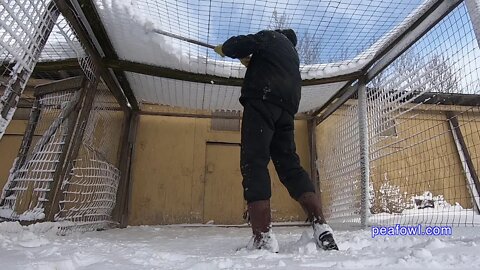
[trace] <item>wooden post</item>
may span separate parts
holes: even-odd
[[[23,137],[20,149],[18,154],[16,163],[14,169],[16,171],[23,165],[25,161],[32,142],[40,114],[40,102],[38,96],[34,102],[30,114],[29,119],[25,133]]]
[[[85,129],[95,96],[96,88],[99,81],[99,74],[97,73],[93,82],[87,79],[84,80],[83,88],[81,89],[82,93],[73,113],[71,114],[67,131],[65,145],[55,172],[54,174],[53,181],[50,186],[50,190],[47,203],[45,205],[45,219],[49,221],[54,221],[55,215],[59,209],[59,203],[64,194],[61,191],[62,183],[64,179],[69,177],[69,173],[72,167],[72,161],[77,157],[82,141]]]
[[[79,41],[83,45],[87,55],[88,55],[94,64],[96,68],[100,73],[105,83],[108,87],[123,109],[130,109],[129,105],[133,107],[135,106],[136,102],[135,100],[128,101],[124,94],[122,89],[118,86],[110,72],[105,66],[102,60],[98,51],[97,51],[83,25],[74,11],[74,8],[70,5],[70,1],[60,0],[52,0],[56,5],[58,9],[65,18],[70,24],[74,31]]]
[[[456,116],[452,111],[448,111],[446,114],[450,127],[451,132],[454,140],[461,163],[467,182],[467,186],[469,189],[472,196],[473,203],[478,213],[480,213],[480,182],[472,160],[471,156],[469,152],[462,133],[460,127],[458,120]]]
[[[311,170],[310,174],[311,180],[314,184],[316,192],[320,195],[320,185],[317,165],[317,161],[318,155],[317,157],[316,140],[316,120],[312,119],[307,121],[307,130],[309,138],[308,140],[309,144],[310,156],[310,170]]]
[[[121,173],[120,181],[118,186],[116,203],[112,214],[113,220],[117,220],[121,228],[126,227],[128,222],[128,215],[130,198],[131,182],[131,163],[134,146],[136,135],[139,116],[138,112],[126,111],[122,130],[121,149],[118,162]]]

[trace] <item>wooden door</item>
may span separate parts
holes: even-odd
[[[240,170],[240,145],[236,144],[218,143],[207,143],[206,156],[205,180],[203,222],[213,222],[215,224],[242,224],[246,222],[243,219],[243,214],[245,207],[245,203],[243,197],[242,178]]]

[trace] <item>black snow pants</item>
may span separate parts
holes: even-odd
[[[271,185],[270,178],[267,166],[271,158],[281,182],[287,189],[291,197],[296,199],[306,192],[315,192],[314,186],[305,170],[301,167],[299,157],[296,152],[296,148],[294,140],[294,117],[285,110],[278,106],[261,100],[246,100],[243,102],[244,108],[241,135],[241,170],[243,178],[244,198],[248,203],[260,200],[268,200],[271,196]]]

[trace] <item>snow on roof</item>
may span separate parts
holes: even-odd
[[[207,2],[198,1],[193,3],[186,3],[182,1],[167,0],[159,2],[150,0],[128,1],[96,0],[95,4],[115,49],[121,59],[161,66],[195,73],[237,77],[243,77],[242,67],[237,61],[227,58],[219,59],[212,50],[152,32],[151,29],[158,29],[216,45],[222,43],[232,35],[251,33],[272,27],[273,13],[282,14],[287,20],[284,25],[295,29],[300,40],[298,47],[302,58],[302,41],[305,45],[308,35],[310,52],[316,55],[314,62],[306,63],[302,66],[302,78],[307,79],[324,78],[353,72],[361,69],[388,40],[397,35],[416,18],[415,15],[436,1],[429,0],[422,4],[422,0],[400,1],[386,0],[367,1],[338,1],[326,5],[319,3],[313,10],[307,10],[308,4],[292,1],[283,4],[279,1],[252,0],[236,1],[212,1],[210,8]],[[245,25],[249,19],[258,19],[258,21],[250,21]],[[368,34],[368,37],[359,33]]]
[[[302,59],[301,72],[303,79],[319,79],[354,73],[365,67],[381,49],[386,47],[436,1],[432,0],[407,0],[403,1],[389,0],[358,1],[350,0],[312,2],[273,0],[243,0],[239,1],[225,0],[202,1],[152,0],[93,0],[97,11],[116,52],[120,59],[194,73],[236,78],[243,78],[246,69],[236,60],[218,57],[213,50],[152,32],[154,28],[212,44],[220,44],[233,35],[253,33],[263,29],[282,28],[290,27],[296,30],[299,41],[297,48]],[[224,109],[242,109],[237,100],[239,93],[238,87],[178,81],[127,72],[127,78],[138,101],[193,108]],[[68,42],[66,24],[58,22],[41,56],[41,61],[72,58],[77,57],[83,53],[79,44]],[[341,82],[315,87],[304,87],[301,110],[306,111],[319,107],[348,82]]]

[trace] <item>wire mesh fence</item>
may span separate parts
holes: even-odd
[[[479,16],[462,3],[371,81],[366,86],[366,97],[356,96],[318,126],[318,146],[322,199],[329,221],[359,223],[366,220],[361,210],[368,207],[369,224],[414,223],[445,224],[476,224],[480,203],[480,184],[477,173],[479,161],[479,61],[478,25],[472,24],[472,16]],[[200,75],[213,75],[225,78],[242,78],[246,69],[233,60],[220,58],[208,49],[154,33],[154,28],[213,44],[219,44],[232,35],[254,33],[263,29],[294,28],[299,38],[298,49],[302,62],[301,71],[303,80],[330,78],[362,71],[374,57],[408,30],[421,18],[442,2],[436,0],[320,1],[190,1],[127,1],[93,0],[94,5],[120,59],[153,65]],[[65,171],[58,170],[74,124],[73,108],[83,96],[84,87],[39,95],[34,103],[24,140],[2,196],[0,215],[15,220],[43,220],[54,180],[60,178],[59,210],[54,219],[64,223],[64,232],[72,230],[88,230],[105,227],[109,222],[120,177],[118,153],[123,113],[106,88],[96,92],[85,126],[80,127],[81,133],[78,154],[69,158]],[[0,136],[5,130],[30,75],[56,80],[61,77],[81,74],[92,83],[98,83],[97,69],[69,24],[59,13],[50,0],[15,0],[0,3],[0,54],[3,95],[0,101]],[[182,107],[200,111],[242,110],[237,100],[240,93],[240,86],[193,82],[126,71],[126,77],[143,108],[150,103],[161,104],[160,108]],[[303,87],[301,113],[310,112],[328,101],[352,78]],[[82,71],[34,73],[34,66],[40,60],[54,61],[77,58]],[[359,139],[362,134],[368,137],[368,159],[360,154],[364,146]],[[369,171],[370,184],[367,188],[361,174]],[[363,108],[367,113],[367,122],[358,117]],[[368,134],[362,133],[361,127],[368,123]],[[365,201],[365,189],[369,190],[369,202]],[[369,159],[367,171],[361,164]]]
[[[367,86],[367,94],[370,182],[368,207],[369,211],[368,224],[423,224],[474,225],[479,223],[478,192],[480,185],[477,174],[479,158],[479,87],[480,50],[472,22],[466,4],[461,4],[370,82]],[[330,219],[334,222],[360,222],[361,188],[359,168],[351,165],[359,162],[357,115],[358,111],[357,99],[354,98],[327,120],[320,124],[318,131],[332,141],[319,146],[320,166],[321,187],[324,203]]]
[[[102,84],[96,89],[99,79],[97,69],[70,25],[59,13],[52,1],[4,1],[0,5],[1,26],[0,33],[0,54],[3,90],[1,127],[0,132],[4,131],[14,112],[18,101],[31,75],[45,83],[35,88],[35,98],[21,146],[1,196],[0,205],[0,219],[34,222],[47,220],[60,222],[60,233],[90,230],[108,227],[112,222],[112,211],[116,201],[116,194],[120,176],[118,154],[124,114],[121,107],[108,88]],[[78,59],[81,70],[70,70],[62,72],[34,72],[35,64],[40,60],[57,61],[71,58]],[[93,102],[88,102],[87,96],[94,96]],[[67,78],[80,73],[81,77]],[[69,79],[58,80],[64,77]]]
[[[84,79],[68,79],[69,83],[60,82],[66,90],[61,90],[60,86],[54,87],[55,92],[38,95],[31,112],[29,123],[17,158],[11,170],[9,179],[3,190],[0,207],[0,217],[8,220],[31,221],[29,222],[45,220],[48,209],[55,209],[52,193],[60,192],[59,209],[53,220],[59,222],[59,233],[63,234],[73,231],[84,231],[105,228],[112,225],[112,213],[116,200],[116,194],[120,178],[118,163],[119,147],[124,114],[117,102],[106,87],[102,85],[95,94],[95,98],[86,124],[77,155],[69,162],[68,169],[64,175],[60,174],[65,154],[75,143],[71,140],[73,129],[78,130],[77,110],[80,103],[81,92],[85,90]],[[59,191],[53,189],[55,181],[60,181]]]
[[[72,169],[62,183],[63,200],[60,201],[60,210],[54,220],[63,222],[61,228],[61,232],[65,233],[72,230],[79,231],[86,231],[108,227],[111,223],[111,214],[116,201],[116,195],[120,178],[120,171],[118,167],[118,153],[122,130],[122,124],[123,112],[116,101],[106,88],[100,88],[96,93],[94,103],[88,121],[78,156],[72,162]]]
[[[11,120],[15,111],[16,106],[43,48],[56,21],[59,13],[55,6],[45,1],[2,1],[0,4],[0,26],[0,61],[1,67],[0,71],[3,78],[9,78],[1,81],[5,89],[0,100],[0,138],[2,137],[8,124]]]
[[[324,208],[324,214],[329,222],[346,223],[360,223],[361,194],[359,126],[358,111],[358,104],[357,100],[351,100],[341,108],[334,114],[321,123],[317,129],[317,141],[318,163],[322,204]]]
[[[19,154],[13,165],[9,178],[3,190],[1,200],[0,215],[4,218],[16,220],[27,221],[42,219],[45,217],[44,208],[48,195],[51,190],[50,187],[64,147],[68,127],[69,118],[79,97],[74,91],[67,91],[62,93],[56,93],[48,94],[39,98],[32,109],[28,129],[24,137]],[[32,143],[34,134],[41,136]]]

